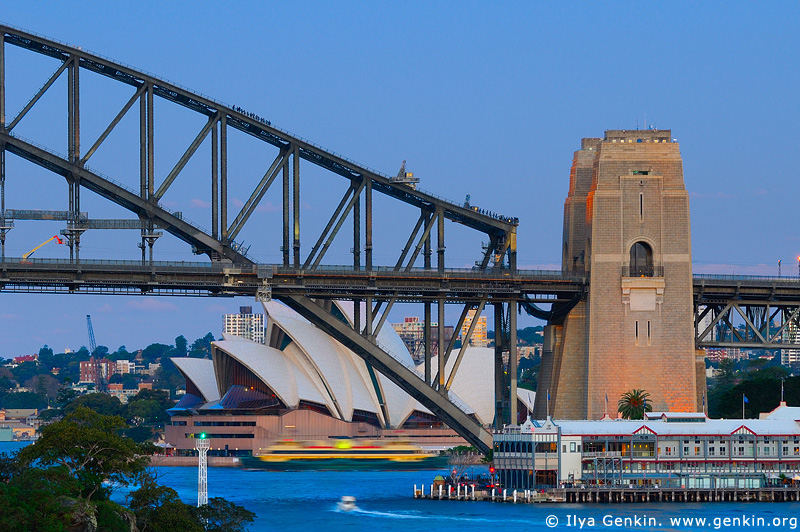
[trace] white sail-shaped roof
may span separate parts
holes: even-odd
[[[374,370],[389,418],[388,425],[392,427],[399,427],[408,417],[414,409],[417,403],[413,398],[380,372]],[[403,341],[391,326],[384,324],[377,337],[378,344],[391,355],[413,371],[415,367],[410,354]],[[354,318],[354,305],[352,301],[337,301],[335,302],[352,327]],[[367,382],[371,382],[366,364],[363,359],[354,353],[350,352],[353,362],[365,376]],[[361,303],[361,316],[365,315],[366,305]],[[376,316],[375,323],[379,322],[380,316]]]
[[[480,422],[485,425],[491,424],[494,419],[494,352],[493,348],[467,347],[449,392],[456,397],[452,398],[457,405],[460,401],[467,409],[472,411]],[[445,382],[449,377],[459,352],[455,349],[447,361],[445,376]],[[438,355],[431,359],[432,375],[436,374],[438,366]]]
[[[325,404],[325,399],[301,368],[297,367],[280,351],[262,344],[247,340],[243,341],[216,341],[214,345],[241,363],[262,380],[280,399],[288,408],[297,408],[300,400],[305,400]]]
[[[276,302],[268,302],[263,305],[269,317],[270,326],[277,326],[289,336],[306,357],[308,363],[316,372],[323,384],[326,392],[333,399],[336,409],[344,420],[351,421],[355,409],[373,413],[382,418],[380,406],[369,382],[354,364],[350,351],[319,329],[290,309]]]
[[[203,396],[203,399],[207,402],[220,400],[220,396],[215,377],[212,360],[184,357],[177,357],[170,359],[187,379],[193,383]]]

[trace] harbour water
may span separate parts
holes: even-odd
[[[351,532],[380,530],[390,532],[429,532],[433,530],[518,529],[527,531],[546,530],[721,530],[768,529],[776,531],[797,529],[800,503],[665,503],[639,504],[526,504],[419,500],[413,498],[413,485],[430,484],[436,471],[392,472],[353,472],[339,471],[317,472],[284,472],[250,471],[219,466],[208,470],[209,497],[223,497],[258,514],[250,532]],[[197,494],[197,469],[193,467],[157,467],[159,482],[176,490],[186,503],[195,503]],[[349,512],[338,510],[337,503],[344,494],[356,497],[357,508]],[[20,444],[2,444],[0,452],[14,451]],[[126,490],[117,490],[113,498],[124,503]]]
[[[649,504],[526,504],[414,500],[413,485],[429,484],[436,471],[400,472],[283,472],[249,471],[230,468],[210,468],[208,475],[209,497],[224,497],[255,512],[258,517],[250,528],[251,532],[299,532],[304,531],[331,532],[376,531],[429,532],[433,530],[472,530],[487,527],[501,529],[516,528],[524,530],[582,529],[623,530],[699,530],[746,529],[797,530],[798,503],[671,503]],[[197,472],[195,468],[164,467],[159,469],[161,483],[173,487],[187,503],[196,500]],[[357,497],[357,509],[349,512],[340,511],[336,504],[344,494]],[[705,524],[696,522],[698,518],[707,519]]]

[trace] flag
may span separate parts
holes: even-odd
[[[743,402],[745,403],[749,403],[749,399],[743,394]]]
[[[705,407],[705,396],[703,393],[702,400],[703,407]]]
[[[548,388],[547,395],[547,400],[550,401],[550,393]]]
[[[607,393],[605,393],[605,402],[608,403],[608,399],[609,401]]]

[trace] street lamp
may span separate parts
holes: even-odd
[[[208,504],[207,473],[207,453],[210,447],[210,442],[205,433],[201,433],[196,440],[196,448],[198,452],[199,461],[198,468],[198,507]]]

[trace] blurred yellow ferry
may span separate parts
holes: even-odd
[[[447,467],[447,456],[426,452],[418,446],[402,441],[357,441],[345,439],[322,441],[282,441],[268,448],[261,454],[250,457],[242,458],[242,466],[247,468],[280,471],[321,470],[403,470],[442,469]]]

